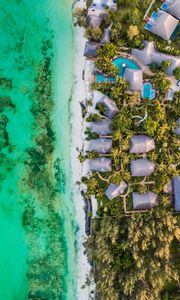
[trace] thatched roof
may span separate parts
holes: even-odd
[[[89,167],[90,171],[107,172],[111,172],[112,170],[112,160],[110,158],[106,158],[102,157],[101,158],[97,158],[92,160],[89,160]]]
[[[90,14],[92,15],[88,15],[87,19],[88,23],[91,28],[95,28],[100,27],[100,26],[102,22],[102,17],[100,14],[99,16],[94,14],[95,15]]]
[[[139,49],[134,49],[132,50],[132,54],[135,56],[146,65],[151,65],[149,64],[155,63],[159,65],[161,65],[162,62],[165,61],[169,60],[171,63],[170,67],[166,70],[166,73],[171,76],[172,74],[173,76],[173,71],[178,67],[180,67],[180,57],[176,57],[169,54],[167,54],[156,51],[155,47],[154,42],[152,42],[144,41],[145,48],[141,50]]]
[[[105,108],[106,109],[104,113],[104,115],[111,119],[119,112],[119,110],[115,102],[108,97],[106,96],[105,96],[99,100],[98,103],[102,104]]]
[[[131,175],[135,177],[140,177],[147,176],[151,175],[154,171],[154,168],[155,166],[153,162],[147,159],[138,159],[136,160],[132,160],[130,164]]]
[[[91,122],[90,124],[90,128],[92,132],[96,133],[103,136],[103,135],[107,135],[112,133],[111,124],[111,120],[104,120],[106,119],[99,121],[95,122]]]
[[[180,118],[178,118],[177,123],[176,121],[177,127],[174,131],[177,135],[180,135]]]
[[[89,57],[96,57],[97,55],[97,51],[100,47],[101,46],[97,43],[93,42],[86,42],[84,52],[84,56]]]
[[[161,37],[166,40],[169,40],[171,36],[179,22],[178,20],[169,14],[164,11],[160,10],[157,12],[158,16],[156,19],[157,20],[150,21],[151,27],[150,31],[155,34]]]
[[[139,60],[143,62],[143,64],[148,65],[150,65],[153,61],[153,53],[155,52],[154,43],[155,42],[149,42],[145,41],[144,44],[145,44],[145,48],[141,50],[142,49],[132,49],[132,55],[136,56]]]
[[[149,137],[145,135],[135,135],[137,136],[133,136],[130,140],[130,153],[145,153],[150,151],[156,148],[155,147],[154,139]]]
[[[137,192],[133,192],[132,194],[133,202],[133,208],[136,210],[147,209],[152,208],[156,206],[157,206],[157,196],[154,192],[148,191],[147,193],[141,194]]]
[[[173,185],[174,201],[174,206],[175,210],[179,212],[180,210],[180,176],[178,176],[174,178],[173,181]]]
[[[180,20],[180,0],[171,0],[167,1],[167,3],[168,5],[166,10],[167,12],[175,17]]]
[[[122,195],[127,187],[127,183],[126,185],[125,181],[122,180],[120,184],[119,185],[113,184],[111,183],[108,187],[105,192],[106,197],[111,200],[117,197],[118,197],[121,193]]]
[[[109,43],[110,41],[110,35],[111,29],[110,28],[106,28],[103,33],[100,43],[103,44]]]
[[[141,70],[137,70],[129,68],[126,68],[124,73],[124,77],[126,81],[128,81],[130,85],[130,89],[134,91],[141,91],[143,88],[143,71]]]
[[[100,138],[98,139],[90,140],[88,150],[91,151],[97,151],[99,153],[109,153],[112,147],[112,139]]]

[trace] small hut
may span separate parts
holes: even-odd
[[[88,148],[89,151],[95,151],[99,153],[106,154],[104,153],[109,153],[111,151],[112,145],[112,139],[100,138],[98,139],[96,139],[90,140]]]
[[[150,151],[155,149],[155,146],[154,139],[149,137],[145,135],[135,135],[137,136],[133,136],[130,140],[130,153],[146,153]]]
[[[139,159],[135,160],[132,160],[130,165],[131,175],[134,177],[142,177],[151,175],[154,172],[154,168],[155,166],[153,162],[147,159]]]
[[[119,185],[113,184],[111,183],[108,187],[105,192],[106,197],[110,200],[114,199],[115,198],[124,193],[124,192],[127,187],[127,186],[126,182],[122,180],[120,184]]]
[[[135,210],[148,209],[152,208],[156,206],[157,206],[157,194],[153,193],[155,192],[148,191],[147,193],[141,194],[137,192],[133,192],[132,194],[133,202],[133,207]]]
[[[104,115],[108,117],[110,119],[112,119],[119,111],[119,110],[115,102],[108,97],[106,96],[103,97],[103,98],[99,100],[97,104],[98,104],[98,103],[103,105],[105,109]]]
[[[87,57],[92,57],[92,58],[97,56],[97,51],[100,47],[100,44],[93,42],[86,42],[84,52],[84,56]]]
[[[173,187],[174,203],[174,209],[178,212],[180,212],[180,176],[176,176],[178,177],[173,178]]]
[[[96,133],[103,136],[106,135],[111,134],[112,132],[111,125],[111,121],[109,120],[104,119],[104,120],[99,121],[95,122],[91,122],[90,125],[91,132]]]
[[[104,173],[105,172],[111,172],[112,170],[112,160],[110,158],[100,157],[102,158],[98,158],[90,160],[89,161],[89,167],[90,171],[95,171]]]

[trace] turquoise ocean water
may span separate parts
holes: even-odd
[[[70,162],[70,109],[72,78],[73,39],[72,32],[71,0],[0,0],[0,77],[9,79],[12,84],[11,88],[0,83],[0,97],[9,97],[15,108],[11,110],[7,107],[4,111],[0,111],[0,116],[6,116],[8,120],[6,128],[9,138],[10,147],[0,147],[0,269],[0,300],[23,300],[28,299],[29,289],[29,279],[27,275],[29,266],[34,256],[36,258],[46,251],[43,247],[42,238],[46,241],[46,232],[42,231],[38,237],[32,232],[28,235],[22,224],[22,217],[25,204],[31,197],[25,184],[27,173],[26,161],[27,157],[26,149],[33,145],[33,135],[35,131],[33,116],[30,110],[37,72],[37,67],[42,59],[41,47],[43,39],[51,40],[52,44],[53,59],[51,68],[53,76],[53,86],[55,109],[53,116],[53,121],[56,139],[54,159],[59,158],[63,167],[63,172],[65,180],[63,191],[59,195],[57,207],[60,211],[62,223],[60,229],[60,234],[63,238],[63,247],[59,250],[64,252],[65,259],[62,271],[64,278],[61,299],[76,300],[76,241],[75,236],[76,226],[72,198]],[[43,291],[43,281],[39,289]]]

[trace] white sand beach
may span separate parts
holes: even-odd
[[[72,140],[71,149],[71,162],[73,180],[74,192],[74,202],[76,211],[77,219],[77,223],[79,227],[78,236],[78,279],[77,300],[89,300],[89,292],[90,292],[88,287],[82,288],[85,283],[87,275],[90,269],[87,258],[87,255],[84,254],[85,249],[83,244],[87,239],[85,232],[85,221],[84,202],[78,186],[76,182],[81,180],[83,173],[83,165],[79,162],[78,158],[78,153],[77,149],[82,150],[84,142],[84,127],[80,102],[84,102],[86,97],[85,90],[85,83],[82,78],[82,74],[84,69],[85,62],[85,58],[83,56],[84,47],[86,40],[83,36],[85,31],[81,28],[77,27],[74,30],[74,44],[75,49],[74,58],[74,83],[72,97],[71,112],[72,116],[71,123],[72,128],[71,131]]]

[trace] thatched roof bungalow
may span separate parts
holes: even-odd
[[[178,177],[173,178],[173,186],[174,202],[174,207],[177,212],[180,212],[180,176],[176,176]]]
[[[180,57],[177,57],[167,54],[156,51],[154,42],[152,42],[144,41],[144,49],[133,49],[131,53],[141,61],[142,61],[143,64],[148,65],[153,64],[151,63],[156,63],[157,65],[161,65],[162,62],[165,61],[169,60],[171,63],[170,67],[166,70],[166,73],[171,76],[172,74],[173,76],[173,71],[178,67],[180,67]]]
[[[124,193],[124,192],[127,187],[127,186],[126,182],[122,180],[120,184],[119,185],[113,184],[111,183],[108,187],[105,192],[106,197],[110,200],[114,199],[115,198]]]
[[[174,131],[176,134],[180,136],[180,118],[178,118],[177,123],[176,121],[177,127]]]
[[[96,151],[96,152],[104,154],[105,153],[109,153],[111,151],[112,145],[112,139],[100,138],[98,139],[96,139],[90,140],[88,148],[89,151]]]
[[[98,104],[98,103],[103,105],[105,109],[105,111],[106,112],[102,113],[110,119],[112,119],[119,111],[119,110],[115,102],[108,97],[106,96],[105,96],[99,100],[97,104]]]
[[[146,153],[150,151],[155,149],[155,146],[154,139],[145,135],[135,135],[137,136],[133,136],[130,140],[130,153]]]
[[[105,172],[111,172],[112,170],[112,160],[110,158],[100,157],[102,158],[98,158],[90,160],[89,161],[89,167],[90,171],[95,171],[104,173]]]
[[[134,177],[142,177],[151,175],[154,171],[155,166],[153,162],[147,159],[138,159],[136,160],[132,160],[130,164],[131,175]]]
[[[100,43],[101,44],[105,44],[110,42],[110,39],[111,27],[109,27],[105,29],[104,30]]]
[[[157,194],[153,193],[155,192],[148,191],[147,193],[141,194],[137,192],[133,192],[132,194],[133,202],[133,208],[136,210],[140,210],[153,208],[153,207],[157,206]]]
[[[92,57],[92,58],[97,56],[97,51],[100,47],[100,45],[98,43],[92,42],[87,41],[85,45],[84,54],[85,57]]]
[[[127,82],[129,83],[130,87],[131,90],[136,91],[141,91],[143,88],[143,72],[142,70],[138,70],[134,69],[126,68],[124,73],[124,77]]]
[[[103,136],[106,135],[110,134],[112,133],[111,124],[111,120],[107,120],[106,119],[99,121],[95,122],[91,122],[90,125],[91,132],[96,133]]]

